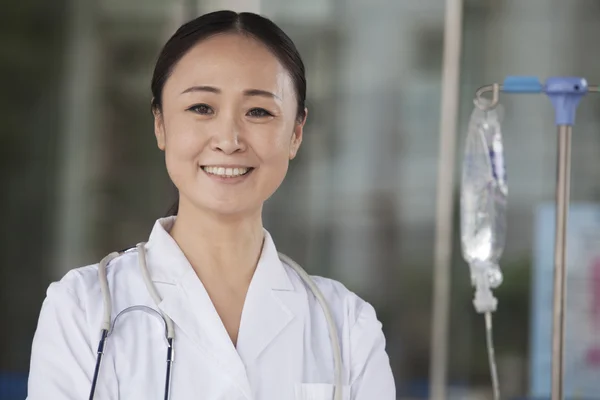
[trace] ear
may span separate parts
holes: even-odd
[[[308,111],[305,107],[303,119],[300,121],[296,122],[290,145],[289,159],[291,160],[295,158],[302,142],[303,136],[303,130],[307,117]]]
[[[158,107],[153,107],[152,112],[154,116],[154,129],[158,147],[160,150],[164,151],[166,146],[165,134],[164,121],[162,113]]]

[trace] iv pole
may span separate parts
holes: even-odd
[[[495,84],[482,87],[476,93],[476,99],[480,98],[485,92],[493,92],[492,107],[498,104],[498,92],[519,93],[545,93],[550,99],[555,110],[555,123],[557,127],[558,138],[557,161],[555,246],[554,253],[554,279],[552,337],[551,400],[564,400],[564,350],[565,328],[566,276],[568,210],[570,198],[571,140],[577,106],[584,95],[589,92],[599,92],[599,86],[589,86],[584,78],[576,77],[560,77],[548,78],[544,85],[536,77],[507,77],[502,85]]]
[[[553,356],[552,361],[552,400],[559,400],[563,399],[564,353],[566,286],[566,235],[569,199],[570,195],[570,181],[571,147],[572,125],[560,124],[558,128],[558,160],[556,194],[556,220],[554,274],[552,349]]]

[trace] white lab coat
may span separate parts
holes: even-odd
[[[293,270],[279,260],[274,243],[266,230],[263,250],[245,300],[237,343],[234,347],[205,289],[176,243],[168,233],[174,217],[158,220],[146,245],[147,262],[151,277],[162,297],[159,307],[175,322],[175,360],[173,365],[171,399],[176,400],[330,400],[333,394],[334,368],[328,328],[322,309],[310,290]],[[33,343],[28,391],[28,400],[88,399],[96,357],[103,307],[96,265],[71,270],[58,282],[50,285],[41,312]],[[344,399],[361,400],[395,400],[395,386],[380,324],[372,306],[337,282],[329,279],[313,277],[329,304],[338,329],[343,361]],[[134,311],[120,317],[107,341],[95,399],[145,400],[163,399],[166,365],[166,343],[161,320],[141,311]],[[140,304],[157,308],[147,291],[138,266],[137,250],[125,253],[111,262],[106,270],[112,297],[112,319],[124,308]]]

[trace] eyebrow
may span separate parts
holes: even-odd
[[[265,90],[257,89],[248,89],[243,92],[244,96],[257,96],[277,99],[281,101],[281,98],[273,93]],[[221,90],[215,87],[209,86],[192,86],[183,91],[181,94],[196,92],[207,92],[211,93],[220,94]]]

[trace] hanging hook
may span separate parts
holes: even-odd
[[[474,102],[475,106],[484,111],[490,110],[494,108],[498,105],[499,101],[499,93],[501,89],[501,85],[495,83],[491,85],[487,85],[482,87],[477,90],[475,95]],[[492,98],[491,102],[483,97],[483,93],[492,92]]]

